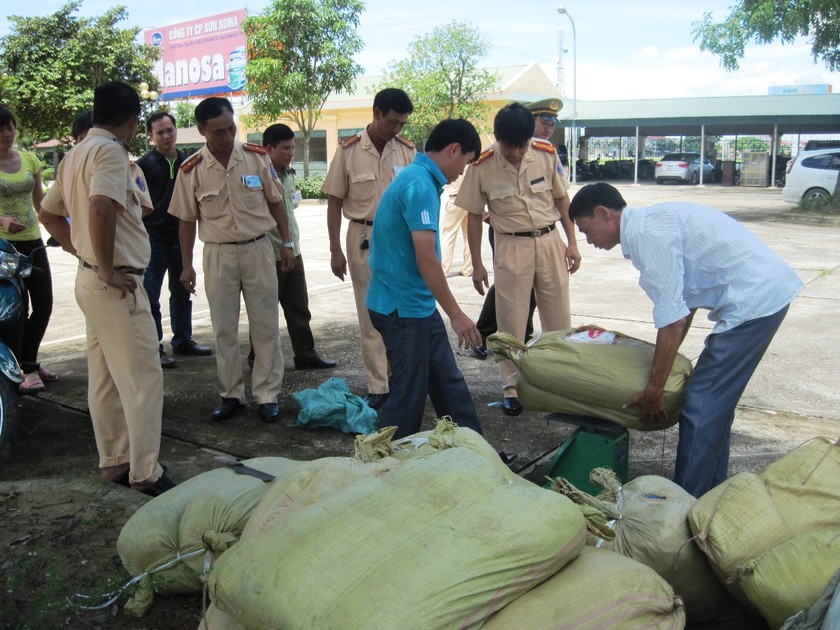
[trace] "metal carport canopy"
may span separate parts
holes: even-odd
[[[620,137],[635,136],[637,126],[640,135],[651,136],[699,135],[703,124],[705,135],[773,135],[774,129],[780,134],[823,134],[840,133],[840,94],[816,95],[772,95],[601,101],[578,101],[575,127],[584,128],[586,137]],[[572,126],[573,102],[566,101],[560,113],[561,125]]]

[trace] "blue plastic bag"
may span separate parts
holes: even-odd
[[[293,399],[301,408],[297,419],[296,426],[313,429],[322,428],[331,428],[350,434],[369,434],[374,432],[377,419],[376,411],[369,407],[362,398],[351,393],[344,379],[333,377],[324,382],[316,389],[306,389],[292,395]]]

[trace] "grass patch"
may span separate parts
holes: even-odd
[[[809,214],[814,214],[830,216],[835,216],[840,215],[840,198],[834,196],[823,199],[807,200],[802,202],[796,211]]]

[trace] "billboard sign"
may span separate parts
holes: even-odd
[[[247,62],[247,47],[242,25],[248,14],[245,8],[144,31],[144,42],[159,49],[162,57],[155,63],[155,72],[160,83],[162,98],[166,100],[229,94],[243,91],[246,84],[245,69]]]

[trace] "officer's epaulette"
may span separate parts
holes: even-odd
[[[532,142],[532,147],[539,150],[551,153],[556,153],[556,149],[550,142],[540,139],[534,139]]]
[[[243,149],[247,151],[257,153],[263,155],[267,155],[268,153],[266,148],[262,146],[254,144],[248,143],[243,143]]]
[[[405,137],[397,135],[395,139],[404,145],[412,149],[415,149],[416,147],[415,143],[414,143]]]
[[[182,163],[180,167],[181,172],[188,173],[194,168],[202,161],[203,157],[200,152],[196,152]]]
[[[472,166],[476,166],[480,164],[490,158],[494,153],[494,149],[488,149],[482,153],[479,157],[472,162]]]
[[[353,146],[361,140],[361,134],[355,134],[348,138],[341,143],[340,146],[343,150]]]

